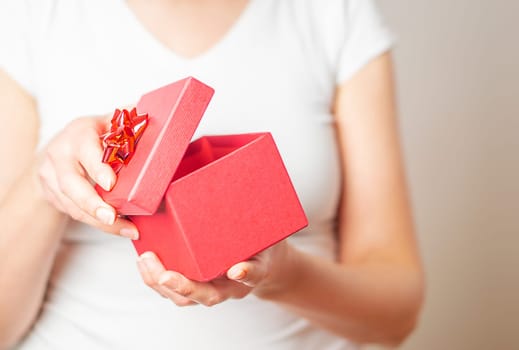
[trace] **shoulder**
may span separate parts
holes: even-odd
[[[290,10],[295,18],[307,20],[307,25],[311,25],[318,29],[334,28],[342,28],[349,23],[356,10],[360,7],[373,6],[373,0],[328,0],[324,1],[320,0],[282,0],[278,2]]]
[[[292,33],[301,40],[307,54],[316,55],[327,65],[338,82],[347,78],[362,65],[378,54],[388,49],[392,44],[392,34],[385,26],[374,0],[272,0],[272,6],[278,9],[279,21],[286,21],[292,28]]]
[[[364,33],[379,30],[383,23],[376,4],[375,0],[272,0],[272,6],[276,8],[279,15],[280,19],[292,24],[294,29],[298,31],[300,35],[306,36],[308,40],[312,40],[318,42],[325,50],[337,53],[349,38],[357,33]]]
[[[322,32],[331,29],[338,29],[344,24],[351,1],[345,0],[329,0],[325,1],[315,0],[282,0],[278,2],[275,0],[273,1],[277,3],[277,7],[296,22],[303,24],[308,29],[313,31]]]
[[[286,6],[288,5],[291,9],[295,18],[299,20],[305,21],[306,25],[311,27],[313,30],[331,35],[346,34],[350,31],[352,31],[359,27],[367,27],[378,24],[376,22],[381,20],[375,0],[329,0],[325,1],[319,0],[285,0]]]

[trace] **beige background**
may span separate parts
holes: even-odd
[[[381,0],[380,5],[387,21],[399,37],[396,59],[403,141],[419,236],[428,276],[427,300],[419,328],[401,349],[434,350],[519,349],[519,88],[519,1],[515,0],[437,0]]]

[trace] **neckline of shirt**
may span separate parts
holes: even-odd
[[[232,41],[244,30],[247,23],[252,19],[253,9],[258,1],[254,0],[249,0],[245,7],[228,30],[214,43],[201,53],[191,57],[187,57],[177,53],[176,51],[167,46],[162,42],[152,33],[147,29],[143,25],[132,10],[128,6],[125,0],[118,1],[119,9],[125,17],[131,31],[130,34],[135,36],[136,40],[141,40],[146,43],[150,50],[162,52],[164,56],[183,64],[194,64],[206,60],[222,51],[226,47],[232,44]]]

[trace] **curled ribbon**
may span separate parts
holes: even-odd
[[[112,118],[111,123],[110,131],[101,136],[104,148],[104,152],[102,161],[109,164],[116,173],[120,171],[122,167],[128,164],[134,153],[136,145],[141,137],[148,123],[148,114],[137,115],[136,107],[129,111],[116,109]]]

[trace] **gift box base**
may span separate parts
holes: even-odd
[[[140,231],[140,239],[134,242],[137,252],[154,251],[167,269],[177,271],[194,280],[208,281],[221,275],[234,264],[249,258],[306,226],[307,220],[271,135],[267,133],[215,136],[206,136],[190,144],[167,190],[164,201],[158,211],[152,216],[130,216]]]

